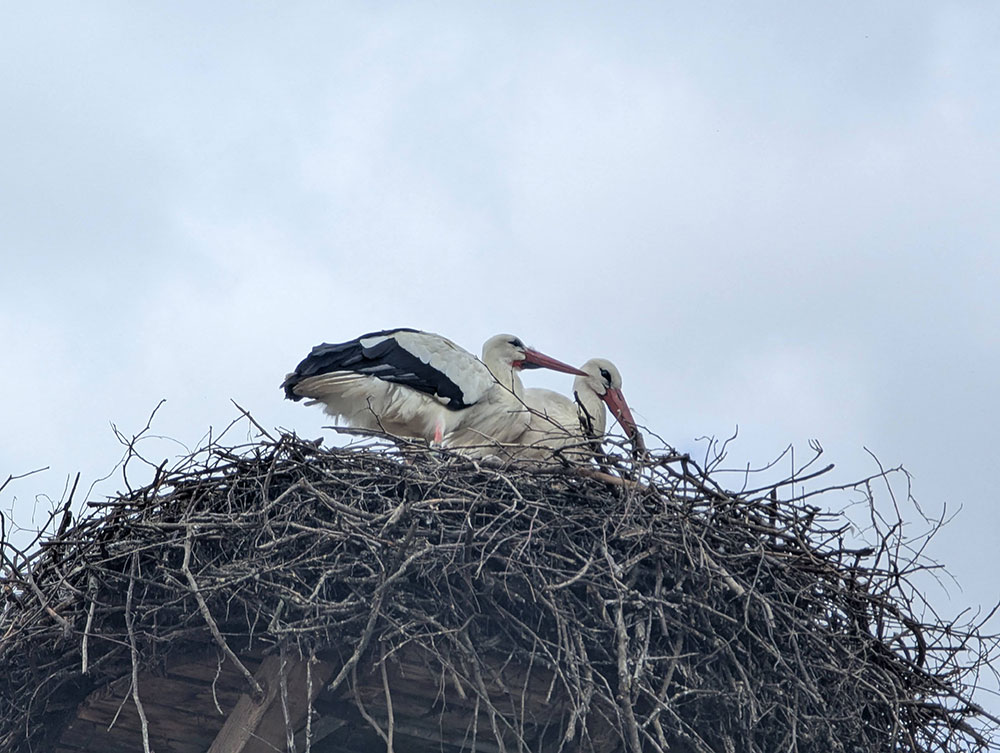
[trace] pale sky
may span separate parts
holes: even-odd
[[[0,509],[27,527],[79,470],[83,489],[112,469],[121,453],[109,424],[135,434],[163,398],[153,431],[190,447],[237,416],[233,398],[263,423],[317,438],[329,421],[318,411],[284,401],[277,385],[313,345],[403,325],[442,333],[475,352],[489,335],[510,331],[557,358],[576,363],[601,355],[619,365],[636,419],[680,449],[701,452],[696,437],[741,434],[729,449],[730,465],[763,464],[792,443],[800,459],[816,437],[841,483],[875,472],[868,448],[887,466],[902,464],[913,474],[913,493],[927,514],[958,513],[926,551],[955,577],[927,594],[943,617],[992,606],[1000,596],[1000,513],[995,486],[1000,348],[1000,9],[994,2],[880,3],[353,3],[0,3],[0,396],[0,479],[44,466],[50,470],[12,483],[0,498]],[[530,372],[524,382],[569,391],[570,378]],[[163,439],[146,447],[160,460],[183,450]],[[121,486],[117,476],[91,492],[97,500]]]

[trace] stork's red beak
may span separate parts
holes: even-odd
[[[526,348],[524,360],[514,363],[514,366],[524,369],[547,368],[553,370],[578,376],[587,376],[586,373],[579,369],[557,360],[530,348]]]
[[[623,394],[620,389],[609,388],[602,398],[610,409],[615,418],[625,431],[627,436],[631,438],[638,434],[637,427],[628,405]]]

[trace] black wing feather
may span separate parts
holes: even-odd
[[[294,392],[294,387],[304,379],[333,372],[348,371],[403,385],[430,395],[436,395],[447,401],[447,407],[457,410],[466,407],[461,389],[441,371],[424,362],[400,345],[393,336],[400,332],[420,332],[414,329],[401,328],[365,334],[351,341],[334,344],[324,343],[314,347],[310,353],[282,383],[286,398],[297,401],[303,398]],[[370,347],[364,347],[360,341],[377,337],[387,338]]]

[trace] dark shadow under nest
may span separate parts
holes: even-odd
[[[894,525],[874,516],[867,547],[849,534],[845,518],[823,513],[806,499],[823,490],[787,497],[802,479],[731,494],[715,484],[713,470],[664,451],[639,462],[619,459],[602,470],[495,468],[452,455],[370,441],[361,448],[327,449],[286,434],[229,448],[214,441],[167,472],[161,465],[152,484],[95,505],[79,523],[61,526],[57,510],[41,546],[22,552],[3,541],[0,563],[0,751],[258,750],[218,745],[239,704],[251,711],[271,697],[281,740],[259,749],[445,751],[851,751],[960,751],[989,749],[994,721],[971,700],[972,686],[996,646],[978,627],[939,620],[920,600],[911,577],[925,566]],[[851,487],[870,500],[872,478]]]

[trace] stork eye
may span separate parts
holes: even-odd
[[[517,348],[523,348],[525,347],[522,341],[518,338],[514,338],[509,341],[510,345]]]
[[[610,374],[608,370],[601,368],[600,373],[603,379],[606,380],[609,385],[613,382]]]

